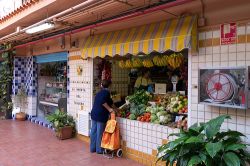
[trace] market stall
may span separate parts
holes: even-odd
[[[110,80],[113,84],[111,90],[112,97],[116,105],[119,109],[117,116],[122,118],[126,118],[132,120],[136,120],[141,122],[165,125],[175,128],[187,128],[188,104],[187,94],[188,88],[188,72],[187,49],[180,52],[168,52],[161,54],[146,55],[138,57],[131,56],[126,58],[110,59],[111,58],[102,59],[100,58],[94,59],[96,66],[95,89],[96,93],[99,89],[100,81],[104,79]],[[149,84],[143,89],[138,88],[136,84],[141,84],[144,78],[141,74],[146,72],[151,74],[148,76]],[[122,88],[119,88],[125,77],[126,80]],[[123,70],[123,74],[118,74]]]
[[[188,122],[188,92],[190,83],[188,81],[188,56],[196,51],[196,16],[183,17],[183,18],[165,21],[118,31],[91,36],[84,40],[83,47],[81,51],[81,58],[93,61],[93,96],[98,92],[101,80],[107,79],[112,81],[111,95],[116,105],[120,108],[117,114],[119,116],[118,121],[121,128],[122,143],[125,153],[129,157],[134,157],[138,160],[144,158],[140,153],[147,155],[149,162],[153,162],[157,147],[163,144],[169,139],[175,139],[172,137],[168,138],[169,134],[177,132],[181,128],[186,129]],[[149,73],[146,79],[144,77],[145,73]]]

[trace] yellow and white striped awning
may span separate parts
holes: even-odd
[[[82,55],[82,58],[95,57],[100,57],[120,55],[122,56],[128,54],[137,55],[141,53],[148,54],[155,51],[160,53],[164,52],[168,50],[179,51],[183,50],[185,48],[191,49],[192,52],[196,52],[197,48],[197,20],[195,16],[182,17],[184,18],[170,20],[141,26],[128,29],[105,33],[99,35],[93,36],[88,37],[83,43],[83,47],[81,51]]]

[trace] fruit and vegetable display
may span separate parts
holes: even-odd
[[[146,109],[146,105],[144,104],[139,104],[131,103],[130,106],[130,114],[129,119],[134,120],[135,120],[144,113],[145,113]]]
[[[172,113],[187,113],[188,111],[187,107],[188,103],[188,100],[186,96],[183,96],[178,94],[175,96],[170,98],[170,102],[167,106],[167,110],[168,110]]]
[[[165,125],[172,121],[172,117],[171,114],[168,113],[163,106],[160,106],[156,105],[154,106],[150,106],[146,108],[146,112],[150,112],[151,113],[151,117],[150,119],[152,123],[156,124],[160,124]]]
[[[141,91],[137,91],[132,95],[127,97],[127,103],[121,107],[117,113],[119,117],[127,118],[131,120],[136,120],[138,121],[151,123],[170,126],[171,127],[175,127],[186,129],[187,127],[187,110],[188,112],[187,105],[187,97],[179,94],[180,93],[168,93],[164,95],[158,95],[160,96],[155,95],[154,97],[150,94],[144,90],[139,90]]]
[[[126,100],[130,103],[132,103],[138,105],[142,104],[146,105],[148,102],[152,97],[152,95],[148,92],[144,90],[137,90],[133,95],[129,96],[126,97]]]
[[[143,122],[150,122],[151,118],[151,113],[150,112],[146,112],[141,115],[142,116],[137,117],[137,120]]]

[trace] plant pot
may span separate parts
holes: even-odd
[[[66,126],[64,127],[60,129],[58,129],[60,130],[56,132],[56,136],[60,139],[62,140],[72,138],[73,134],[73,127],[71,126]]]
[[[19,121],[25,121],[26,119],[26,114],[22,112],[18,113],[16,113],[15,119]]]

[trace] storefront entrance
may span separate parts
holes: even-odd
[[[63,111],[67,112],[67,52],[61,52],[63,53],[58,53],[38,56],[36,59],[37,67],[37,76],[38,74],[37,80],[38,84],[37,89],[37,115],[36,119],[40,121],[39,123],[43,123],[44,125],[48,125],[48,122],[46,120],[46,116],[52,113],[56,110],[59,109]]]

